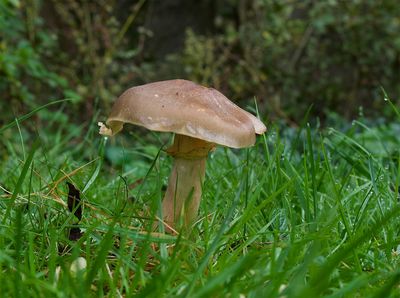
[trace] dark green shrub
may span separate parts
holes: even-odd
[[[43,102],[50,95],[62,95],[62,90],[68,87],[67,81],[62,77],[51,71],[46,59],[49,55],[53,54],[55,47],[55,36],[48,31],[44,29],[40,18],[35,18],[36,8],[33,4],[29,7],[25,6],[19,1],[3,0],[0,3],[0,30],[1,34],[0,49],[0,91],[1,95],[0,106],[0,110],[6,112],[2,114],[2,119],[9,120],[16,114],[32,109],[39,102]]]
[[[71,116],[78,110],[85,110],[87,115],[93,115],[99,106],[107,109],[114,98],[128,87],[150,81],[180,77],[193,80],[217,88],[234,100],[243,100],[251,106],[254,95],[258,100],[261,111],[289,121],[303,119],[305,111],[313,104],[312,114],[323,117],[333,110],[349,118],[354,116],[362,105],[366,116],[389,113],[384,107],[381,85],[395,101],[399,97],[400,55],[400,7],[396,0],[375,1],[371,0],[328,1],[218,0],[214,1],[204,0],[205,6],[211,11],[206,31],[181,27],[187,33],[183,49],[165,57],[148,54],[150,45],[156,46],[158,38],[146,26],[146,20],[151,10],[158,1],[137,1],[130,3],[121,1],[36,1],[0,0],[0,91],[2,95],[0,107],[3,111],[11,101],[13,109],[7,108],[9,119],[53,98],[67,97],[74,99],[68,110]]]
[[[21,114],[54,99],[67,98],[71,99],[65,114],[77,120],[82,120],[79,111],[84,111],[85,118],[94,115],[98,106],[107,107],[118,94],[128,85],[132,85],[136,64],[133,59],[139,51],[134,47],[126,39],[125,34],[135,21],[144,1],[139,1],[120,8],[117,1],[36,1],[0,0],[0,31],[2,35],[0,46],[0,90],[3,98],[0,104],[2,111],[11,103],[12,109],[8,108],[7,122],[15,115]],[[121,22],[118,17],[118,8],[122,11],[123,17]],[[137,32],[136,37],[141,35]]]
[[[361,1],[354,0],[348,1],[274,1],[270,0],[258,1],[217,1],[217,15],[215,19],[216,35],[200,36],[188,30],[185,48],[181,55],[175,55],[172,60],[175,64],[182,65],[181,74],[191,79],[219,87],[236,99],[251,99],[255,94],[262,103],[262,108],[274,111],[275,115],[287,118],[302,119],[307,108],[312,104],[314,114],[323,115],[328,111],[336,111],[348,117],[352,117],[362,105],[371,116],[376,112],[380,113],[384,105],[380,87],[383,86],[393,98],[399,98],[400,88],[398,82],[400,66],[400,6],[396,0],[375,1],[371,0]]]

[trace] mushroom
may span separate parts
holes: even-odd
[[[181,219],[187,227],[196,219],[201,198],[202,184],[205,174],[206,161],[208,154],[217,144],[234,148],[240,148],[252,146],[255,142],[255,134],[263,134],[266,130],[265,125],[256,117],[238,107],[220,92],[212,88],[207,88],[186,80],[177,79],[146,84],[128,89],[117,99],[107,120],[105,125],[99,121],[100,134],[112,136],[122,130],[124,123],[129,123],[143,126],[150,130],[175,133],[173,145],[165,151],[174,158],[173,168],[169,178],[169,182],[162,205],[163,220],[169,226],[175,228]]]

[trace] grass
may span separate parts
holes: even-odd
[[[371,123],[363,119],[322,129],[306,123],[298,128],[282,128],[277,125],[269,127],[269,132],[253,148],[241,150],[220,148],[209,156],[199,219],[192,231],[173,236],[151,231],[151,220],[160,205],[172,161],[161,149],[168,141],[164,135],[149,133],[132,127],[116,138],[104,140],[97,133],[96,120],[76,127],[61,116],[62,110],[50,114],[46,108],[35,111],[49,123],[36,130],[28,115],[0,129],[2,141],[0,145],[0,220],[0,291],[3,297],[131,297],[321,297],[397,297],[400,293],[399,185],[400,181],[400,125],[396,123]],[[83,219],[79,222],[67,207],[67,180],[80,190],[84,206]],[[87,269],[73,271],[70,267],[80,256],[87,260]],[[69,230],[79,225],[83,236],[77,240],[69,240]]]

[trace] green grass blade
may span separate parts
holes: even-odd
[[[63,99],[61,100],[56,100],[41,106],[26,114],[7,124],[0,128],[0,134],[6,130],[11,128],[24,121],[28,119],[35,114],[41,110],[42,110],[50,106],[54,105],[68,101],[72,100],[70,99]]]
[[[8,206],[3,219],[2,224],[6,224],[5,223],[10,214],[12,208],[14,207],[15,201],[19,193],[21,192],[23,183],[30,166],[33,160],[34,155],[40,144],[40,140],[36,139],[32,146],[32,147],[27,158],[25,162],[18,180],[13,192]]]

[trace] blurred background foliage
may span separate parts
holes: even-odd
[[[400,5],[398,0],[297,1],[271,0],[154,0],[131,1],[127,0],[102,0],[96,1],[74,0],[63,1],[53,0],[0,0],[0,108],[2,112],[0,124],[5,124],[16,116],[26,113],[38,106],[59,98],[71,98],[63,118],[78,122],[97,115],[98,110],[104,118],[114,99],[125,89],[132,86],[162,79],[183,78],[217,88],[241,106],[253,106],[256,97],[261,112],[271,120],[282,119],[292,125],[303,119],[308,108],[312,105],[312,113],[323,121],[332,111],[350,120],[358,115],[361,106],[365,115],[370,117],[383,116],[390,117],[383,100],[382,86],[394,101],[398,100],[400,91]]]

